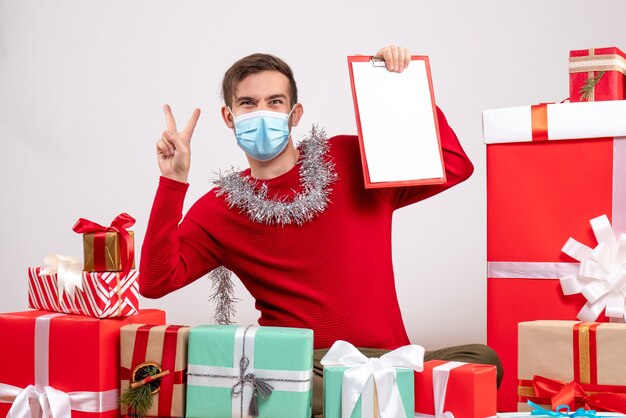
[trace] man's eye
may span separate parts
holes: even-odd
[[[240,102],[240,105],[245,106],[249,106],[254,105],[254,103],[250,101],[244,101]]]
[[[275,105],[279,105],[283,103],[284,102],[280,99],[274,99],[269,103]]]

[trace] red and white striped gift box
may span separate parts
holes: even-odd
[[[123,317],[136,314],[138,310],[138,271],[132,269],[126,277],[120,279],[120,272],[82,272],[82,289],[76,288],[73,295],[66,291],[59,293],[59,286],[56,274],[46,275],[39,275],[43,267],[32,267],[28,269],[29,283],[29,307],[33,308],[65,313],[84,315],[99,318]]]

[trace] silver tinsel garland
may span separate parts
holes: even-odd
[[[299,225],[312,220],[316,215],[323,212],[329,204],[330,185],[337,179],[333,163],[326,158],[329,145],[324,131],[313,126],[309,135],[300,143],[302,155],[299,161],[302,191],[296,194],[290,201],[286,199],[274,200],[267,198],[268,187],[265,183],[258,187],[258,181],[233,170],[223,174],[218,174],[219,178],[213,181],[218,188],[217,196],[225,195],[230,208],[236,207],[247,214],[252,221],[269,225],[285,225],[295,223]],[[234,286],[231,279],[232,272],[221,265],[209,273],[208,277],[212,282],[212,294],[209,299],[215,305],[214,319],[217,324],[232,324],[231,319],[235,312]]]
[[[329,203],[330,185],[338,178],[334,170],[334,164],[325,158],[328,151],[327,139],[324,131],[313,126],[309,135],[300,144],[303,155],[299,161],[301,182],[303,190],[290,199],[271,199],[267,197],[268,189],[265,182],[258,186],[259,181],[247,176],[242,176],[240,172],[230,170],[223,174],[218,174],[219,178],[213,181],[218,188],[217,196],[225,195],[230,208],[237,207],[255,222],[270,225],[278,225],[282,226],[294,223],[300,225],[311,220],[318,214],[324,211]]]
[[[208,300],[214,304],[214,322],[221,325],[228,325],[232,323],[231,318],[236,312],[234,304],[237,298],[234,297],[234,285],[231,278],[232,272],[228,269],[222,266],[220,266],[211,271],[208,276],[212,283],[212,293]]]

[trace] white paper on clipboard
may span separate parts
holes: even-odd
[[[372,187],[414,184],[432,184],[445,182],[445,174],[442,157],[427,57],[414,57],[407,68],[401,73],[390,72],[383,66],[377,66],[368,57],[348,57],[351,68],[353,95],[362,148],[362,154],[367,187]]]

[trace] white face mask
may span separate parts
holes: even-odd
[[[273,159],[283,151],[288,143],[290,134],[289,121],[293,108],[289,114],[264,110],[253,112],[237,116],[229,109],[234,119],[236,140],[239,146],[252,158],[259,161],[268,161]]]

